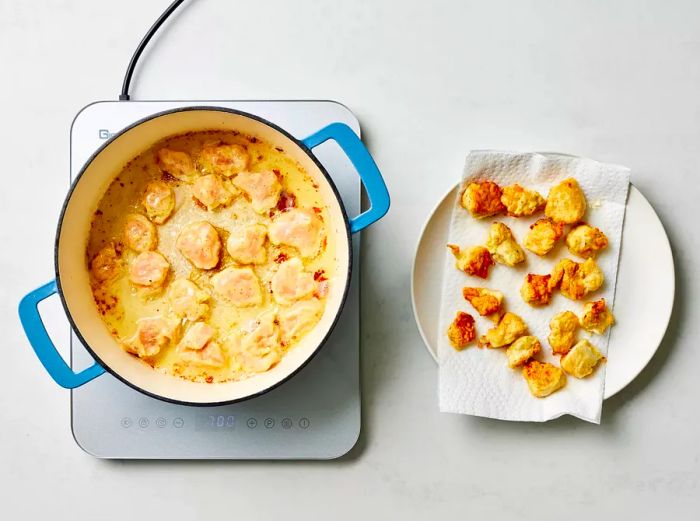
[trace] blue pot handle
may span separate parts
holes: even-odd
[[[19,317],[26,335],[37,356],[51,377],[61,386],[68,389],[76,388],[103,374],[106,370],[97,363],[78,373],[74,373],[73,371],[57,351],[46,330],[38,310],[38,303],[58,292],[55,280],[40,287],[26,295],[19,303]]]
[[[370,205],[369,209],[350,220],[350,233],[356,233],[374,223],[386,214],[390,205],[390,199],[388,191],[377,165],[360,139],[349,126],[336,122],[325,127],[303,140],[303,144],[311,149],[330,139],[336,141],[352,163],[361,178],[367,193]]]

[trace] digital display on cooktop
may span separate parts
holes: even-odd
[[[214,431],[230,431],[235,429],[236,419],[234,415],[226,414],[221,415],[210,414],[206,415],[197,416],[196,423],[196,430],[205,431],[213,430]]]

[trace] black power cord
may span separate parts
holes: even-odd
[[[165,21],[185,0],[174,0],[169,6],[152,25],[140,42],[133,55],[127,67],[123,82],[121,93],[118,100],[130,101],[129,89],[132,77],[137,63],[143,51],[153,36]]]

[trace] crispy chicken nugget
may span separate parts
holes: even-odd
[[[587,302],[584,306],[584,313],[581,319],[581,326],[587,331],[603,335],[607,329],[609,327],[614,324],[615,320],[613,315],[609,309],[608,309],[604,298],[599,300],[591,302]]]
[[[549,363],[532,360],[523,367],[522,374],[526,381],[530,391],[535,397],[542,398],[547,396],[562,388],[566,382],[566,377],[562,369],[555,366]]]
[[[504,187],[502,191],[501,201],[505,207],[509,215],[517,217],[530,216],[538,212],[544,208],[545,204],[545,200],[537,191],[526,189],[516,183],[515,184]]]
[[[496,183],[489,181],[477,181],[470,183],[465,189],[461,198],[461,204],[474,218],[483,218],[504,212],[505,208],[501,201],[502,190]]]
[[[527,234],[524,240],[524,244],[527,249],[538,255],[543,256],[550,252],[554,247],[556,243],[563,234],[564,228],[563,224],[559,223],[555,223],[552,219],[546,218],[538,220],[530,226],[530,230]]]
[[[567,354],[562,357],[560,363],[563,370],[567,373],[577,378],[584,378],[592,373],[600,361],[605,358],[587,339],[583,339],[574,346],[571,349]]]
[[[527,334],[528,330],[527,326],[521,317],[511,312],[506,312],[495,327],[488,330],[484,336],[480,340],[480,345],[484,347],[493,348],[498,348],[506,346],[512,343],[518,338]]]
[[[476,332],[474,324],[474,319],[470,314],[460,311],[458,311],[455,318],[448,329],[447,334],[451,344],[456,350],[460,351],[476,338]]]
[[[587,205],[585,196],[578,183],[574,178],[567,178],[557,185],[550,189],[545,208],[545,215],[553,220],[557,222],[569,224],[575,223],[581,220],[585,213]]]
[[[496,262],[510,266],[514,266],[519,263],[525,261],[525,253],[517,243],[510,228],[506,225],[500,222],[495,222],[490,227],[486,243],[486,247],[489,251]]]
[[[459,246],[452,244],[447,244],[456,259],[456,268],[472,276],[476,276],[484,279],[488,277],[490,267],[495,264],[490,253],[484,246],[474,246],[462,251]]]
[[[598,290],[602,285],[604,281],[604,277],[603,273],[591,257],[582,263],[578,263],[566,258],[559,261],[552,273],[552,277],[549,284],[553,287],[560,287],[562,294],[568,298],[575,300],[581,300],[589,293]]]
[[[579,319],[573,312],[568,310],[556,314],[550,321],[550,334],[547,338],[552,349],[552,354],[565,354],[569,351],[576,341],[576,333],[579,327]]]
[[[541,351],[541,345],[538,339],[534,336],[527,335],[529,336],[523,336],[514,341],[507,349],[506,352],[509,367],[514,368],[522,365]]]
[[[503,294],[499,291],[476,287],[464,287],[462,291],[463,296],[476,310],[481,316],[488,316],[499,312],[503,301]]]
[[[525,302],[532,306],[537,306],[546,305],[550,302],[554,288],[548,283],[552,275],[546,274],[548,275],[527,274],[520,291],[522,297]]]
[[[579,224],[572,228],[569,232],[566,238],[566,243],[568,248],[571,253],[584,258],[590,258],[594,257],[602,250],[608,246],[608,239],[604,233],[599,229],[586,224]]]

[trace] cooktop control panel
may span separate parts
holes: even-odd
[[[289,417],[279,418],[268,417],[260,418],[253,416],[238,419],[232,414],[208,414],[195,417],[193,424],[188,424],[182,416],[171,418],[161,416],[150,418],[143,416],[136,418],[128,416],[123,417],[119,420],[121,428],[128,429],[133,427],[143,429],[165,429],[169,428],[180,429],[194,429],[199,431],[232,432],[237,428],[246,428],[254,431],[258,427],[270,430],[276,428],[289,431],[294,428],[305,430],[310,429],[311,423],[310,418],[302,417],[297,419]]]

